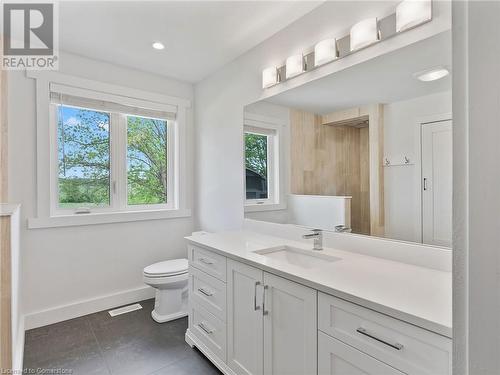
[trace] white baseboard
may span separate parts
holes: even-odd
[[[74,302],[70,304],[59,306],[44,310],[31,313],[25,315],[25,329],[27,330],[44,326],[74,318],[112,308],[127,304],[136,302],[154,297],[155,293],[154,289],[148,286],[127,290],[90,299]]]

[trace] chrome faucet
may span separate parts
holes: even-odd
[[[334,227],[335,231],[335,232],[344,233],[351,233],[352,231],[352,229],[343,225],[338,225]]]
[[[312,233],[301,236],[305,239],[314,239],[314,243],[313,250],[321,250],[323,249],[322,245],[323,233],[321,229],[312,229]]]

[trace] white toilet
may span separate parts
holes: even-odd
[[[155,306],[151,314],[152,317],[156,322],[161,323],[187,316],[188,306],[188,259],[174,259],[153,264],[144,268],[143,275],[143,279],[144,283],[156,289]]]

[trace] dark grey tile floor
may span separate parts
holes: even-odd
[[[106,311],[27,331],[25,339],[24,367],[27,374],[50,373],[46,370],[56,370],[58,374],[89,375],[193,375],[200,374],[215,375],[220,373],[198,350],[190,348],[184,341],[184,335],[187,328],[187,318],[179,319],[171,322],[160,324],[153,321],[150,315],[154,304],[154,299],[140,302],[144,309],[111,318]]]

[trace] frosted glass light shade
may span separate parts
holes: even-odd
[[[399,4],[396,9],[396,31],[401,32],[421,24],[432,19],[432,0],[405,0]]]
[[[319,66],[332,61],[337,58],[337,54],[336,41],[335,39],[326,39],[316,44],[314,50],[314,62],[315,66]]]
[[[377,18],[370,18],[359,22],[352,27],[350,31],[350,50],[352,51],[371,45],[379,40]]]
[[[262,86],[263,88],[267,88],[272,86],[278,83],[278,72],[276,67],[269,67],[265,69],[264,69],[262,73]]]
[[[303,54],[298,54],[288,57],[286,61],[286,78],[288,79],[296,76],[304,72]]]
[[[414,74],[414,77],[421,81],[426,82],[428,82],[438,80],[449,75],[449,70],[445,67],[439,66],[441,67],[437,67],[430,69],[425,70]]]

